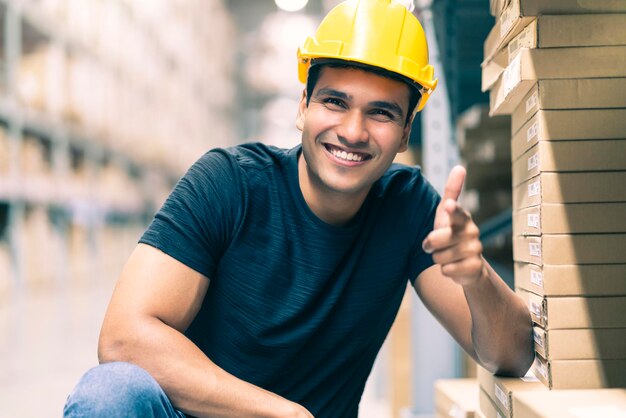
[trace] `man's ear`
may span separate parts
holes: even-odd
[[[299,103],[297,116],[296,121],[296,127],[301,131],[303,131],[305,119],[306,119],[307,104],[307,100],[306,89],[303,89],[302,95],[301,99]]]
[[[408,148],[408,144],[410,136],[411,129],[416,112],[415,111],[408,121],[403,129],[403,134],[398,152],[403,152],[407,150]]]

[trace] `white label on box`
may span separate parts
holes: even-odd
[[[509,407],[508,397],[504,391],[496,384],[494,384],[494,389],[495,395],[498,400],[504,407],[508,411]]]
[[[528,214],[527,219],[528,227],[534,228],[536,229],[540,229],[540,215],[538,214]]]
[[[537,360],[536,364],[536,368],[537,370],[546,380],[547,381],[549,380],[547,366],[541,362]]]
[[[579,418],[593,418],[597,417],[608,418],[622,418],[626,417],[626,408],[622,407],[618,405],[604,405],[600,406],[582,406],[572,407],[568,410],[572,417]]]
[[[541,257],[541,245],[540,243],[536,243],[532,242],[530,243],[529,244],[529,253],[531,256],[540,257]]]
[[[533,270],[530,270],[530,282],[540,287],[543,287],[543,281],[542,272],[537,271]]]
[[[543,340],[541,336],[537,330],[535,329],[533,329],[533,334],[534,340],[536,344],[542,347],[544,347]]]
[[[513,25],[517,17],[516,11],[513,6],[512,2],[508,7],[503,10],[500,17],[501,21],[500,36],[501,39],[506,36]]]
[[[506,98],[509,94],[521,81],[521,54],[518,54],[511,62],[504,71],[503,76],[503,81],[504,97]]]
[[[541,318],[541,306],[533,301],[529,301],[529,309],[532,314],[538,318]]]
[[[527,99],[526,104],[526,113],[529,113],[532,109],[536,107],[538,102],[538,92],[536,91]]]
[[[527,142],[529,142],[533,139],[538,135],[538,132],[539,126],[537,121],[534,122],[536,123],[534,123],[528,128],[526,138],[527,136]]]
[[[508,46],[509,60],[522,48],[531,48],[534,46],[533,43],[534,36],[533,35],[533,26],[529,25],[518,35],[510,42]]]
[[[535,153],[535,154],[528,158],[527,165],[528,171],[530,171],[539,166],[539,153]]]
[[[531,196],[539,195],[541,190],[540,181],[538,180],[528,185],[528,197],[533,197]]]

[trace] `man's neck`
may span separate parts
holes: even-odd
[[[360,196],[349,195],[331,190],[315,181],[309,175],[304,157],[300,155],[298,162],[299,185],[305,201],[312,212],[323,221],[331,225],[338,226],[346,225],[357,213],[365,200],[367,193],[364,193]]]

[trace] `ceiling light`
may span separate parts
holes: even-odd
[[[276,5],[281,9],[287,11],[291,12],[298,11],[305,7],[308,2],[308,0],[275,0]]]

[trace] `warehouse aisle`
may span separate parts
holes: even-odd
[[[11,299],[0,304],[0,355],[3,365],[0,369],[0,417],[13,418],[36,418],[60,416],[67,395],[83,373],[97,363],[96,346],[100,325],[115,282],[99,282],[83,288],[62,288],[23,295],[15,292]]]

